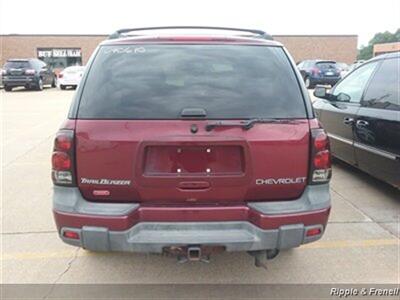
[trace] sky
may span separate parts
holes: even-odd
[[[238,27],[257,29],[262,29],[273,35],[346,34],[356,34],[359,38],[359,46],[366,45],[375,33],[387,30],[393,32],[400,27],[400,0],[381,0],[377,1],[357,0],[272,0],[199,0],[195,1],[191,0],[109,0],[105,1],[101,0],[0,0],[0,34],[108,34],[120,28],[178,25],[198,25]]]

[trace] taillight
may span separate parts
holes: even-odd
[[[311,131],[311,148],[310,171],[310,184],[325,183],[330,180],[332,172],[331,171],[331,155],[330,150],[329,139],[325,131],[321,128],[312,128]]]
[[[52,178],[54,185],[75,186],[74,154],[74,130],[60,130],[57,134],[55,138],[53,151],[52,158]]]
[[[63,73],[59,73],[58,78],[63,78]]]
[[[25,75],[34,75],[36,71],[33,69],[26,69],[25,71]]]
[[[78,232],[66,230],[66,231],[63,232],[63,236],[66,238],[72,239],[76,239],[79,240],[80,238],[80,236]]]
[[[321,151],[315,154],[314,159],[314,167],[318,169],[326,169],[331,167],[330,156],[330,152],[327,150],[323,151]]]
[[[317,68],[313,68],[311,71],[313,75],[319,75],[320,74],[320,70]]]
[[[72,149],[73,145],[73,138],[68,134],[64,134],[63,135],[64,131],[62,131],[57,134],[54,142],[54,150],[60,151],[67,152]]]
[[[58,152],[53,152],[52,158],[52,162],[53,170],[59,171],[64,170],[68,170],[71,168],[72,162],[71,164],[71,159],[68,154],[67,154],[63,152],[60,152],[56,151]]]
[[[310,228],[312,229],[308,229],[306,232],[306,236],[309,237],[319,235],[322,233],[322,229],[320,228]]]

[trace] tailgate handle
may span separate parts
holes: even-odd
[[[178,186],[181,189],[206,189],[210,187],[210,183],[209,182],[201,181],[187,181],[185,182],[180,182]]]

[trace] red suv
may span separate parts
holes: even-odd
[[[331,163],[328,137],[315,117],[307,91],[293,61],[284,47],[262,31],[230,28],[202,27],[163,27],[119,30],[99,46],[91,58],[76,94],[67,119],[56,135],[52,163],[54,215],[60,237],[66,243],[94,251],[171,252],[186,260],[205,260],[212,251],[250,251],[259,266],[265,258],[272,258],[282,249],[295,247],[319,239],[325,231],[330,209],[329,181],[331,176]],[[199,29],[208,34],[159,35],[162,29]],[[213,29],[225,34],[210,34]],[[144,34],[149,29],[156,33]]]

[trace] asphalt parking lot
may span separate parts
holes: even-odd
[[[156,255],[111,253],[93,253],[66,245],[59,240],[52,217],[51,202],[50,156],[54,134],[66,116],[74,92],[48,88],[42,92],[20,90],[10,93],[0,92],[2,111],[2,179],[1,238],[2,244],[1,267],[1,283],[215,283],[400,283],[400,192],[377,180],[340,162],[335,162],[331,190],[333,206],[327,232],[321,241],[284,252],[269,263],[268,270],[254,267],[252,258],[247,253],[224,253],[213,255],[209,264],[201,263],[178,264],[175,258]]]

